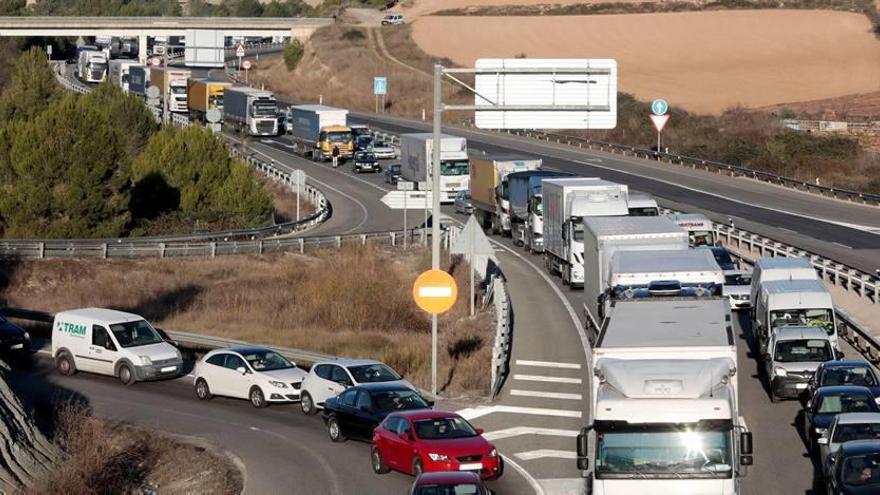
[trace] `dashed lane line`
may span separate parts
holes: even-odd
[[[547,449],[536,449],[538,450],[527,451],[514,454],[517,458],[524,460],[533,460],[547,458],[570,459],[576,459],[578,455],[574,451]]]

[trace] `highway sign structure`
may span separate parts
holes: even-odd
[[[654,99],[651,105],[652,114],[656,115],[661,116],[666,114],[668,110],[668,103],[663,99]]]
[[[464,72],[475,73],[475,123],[478,128],[493,129],[611,129],[616,127],[617,113],[617,62],[612,59],[478,59],[474,69],[444,69],[444,72]],[[457,109],[453,106],[445,106],[446,110]]]
[[[474,215],[472,214],[450,251],[453,254],[459,254],[468,256],[468,262],[470,266],[470,315],[473,316],[475,312],[474,284],[475,274],[475,256],[480,255],[489,256],[494,254],[494,249]]]
[[[407,204],[408,194],[405,192],[414,190],[415,183],[411,181],[398,180],[397,184],[397,190],[404,191],[403,198],[403,249],[407,250],[407,239],[408,235],[407,226]]]
[[[397,190],[395,191],[390,191],[381,198],[381,202],[392,209],[420,209],[431,208],[431,196],[430,191]]]

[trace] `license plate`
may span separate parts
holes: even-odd
[[[463,463],[462,465],[461,463],[459,469],[462,471],[481,470],[482,468],[482,464],[480,463]]]
[[[171,372],[176,370],[178,368],[175,366],[167,366],[169,367],[164,367],[159,370],[162,372]]]
[[[805,389],[807,388],[807,384],[805,383],[799,383],[795,384],[795,386],[796,389]]]
[[[19,344],[15,344],[11,346],[10,345],[10,349],[16,350],[17,349],[22,349],[24,345],[25,344],[20,343]]]

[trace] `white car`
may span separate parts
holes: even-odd
[[[404,19],[402,14],[392,13],[394,14],[388,14],[383,17],[381,21],[381,25],[400,25],[404,24]]]
[[[398,156],[396,149],[390,144],[386,142],[377,140],[372,143],[371,150],[375,155],[378,159],[396,159]]]
[[[315,414],[323,405],[327,399],[337,396],[347,388],[356,385],[371,383],[402,384],[415,390],[413,386],[394,370],[381,362],[373,360],[340,359],[331,361],[317,362],[311,369],[307,377],[303,380],[301,406],[303,413],[307,415]]]
[[[213,350],[196,363],[193,373],[195,391],[199,399],[208,400],[216,395],[249,400],[254,407],[261,408],[273,403],[299,402],[301,385],[307,373],[290,361],[276,352],[265,348],[231,348]]]
[[[736,310],[747,309],[751,306],[750,299],[752,276],[752,272],[747,270],[723,270],[725,281],[722,290],[722,295],[728,298],[732,310]]]

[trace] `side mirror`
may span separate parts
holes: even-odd
[[[753,456],[749,455],[741,455],[740,458],[740,465],[743,466],[749,466],[753,465]]]
[[[579,470],[584,471],[589,469],[589,448],[588,439],[589,429],[585,427],[580,432],[577,437],[577,466]]]
[[[475,430],[477,435],[483,435],[485,432],[486,431],[482,428],[476,428],[476,430]]]
[[[236,368],[236,370],[237,372],[242,375],[245,375],[247,372],[246,368],[242,366],[240,366]]]
[[[414,441],[414,436],[412,432],[407,432],[405,435],[406,440],[410,441],[410,442]]]
[[[426,400],[425,402],[427,403],[429,407],[434,407],[435,403],[435,401],[431,400]]]
[[[835,350],[835,356],[837,360],[841,360],[844,359],[845,355],[842,351],[838,350]]]
[[[753,452],[753,437],[752,432],[747,431],[740,434],[740,452],[741,454],[750,456]]]

